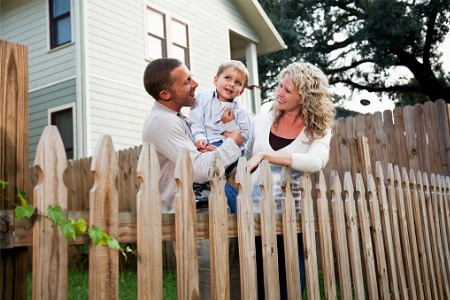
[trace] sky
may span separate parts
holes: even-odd
[[[362,113],[373,113],[377,111],[382,112],[386,110],[393,110],[395,106],[392,100],[386,99],[379,99],[379,97],[372,93],[366,91],[362,91],[364,92],[354,94],[351,101],[346,101],[344,108]],[[443,67],[446,72],[450,72],[450,35],[449,33],[441,46],[440,45],[440,50],[443,54],[442,59],[443,63]],[[366,99],[370,101],[370,104],[364,107],[360,102],[361,99]],[[338,88],[335,88],[331,91],[338,94],[345,93],[344,88],[342,91]]]

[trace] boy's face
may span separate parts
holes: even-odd
[[[222,72],[219,76],[214,76],[214,83],[216,87],[218,95],[219,100],[224,101],[231,101],[238,96],[243,93],[245,87],[246,79],[245,75],[237,70],[231,67],[229,67]]]

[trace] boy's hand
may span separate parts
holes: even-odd
[[[199,140],[195,142],[195,146],[196,146],[198,150],[200,150],[206,147],[208,144],[207,140],[206,140],[203,139]]]
[[[231,132],[224,132],[223,135],[227,138],[232,138],[236,143],[239,147],[243,145],[244,143],[243,137],[241,131],[239,130],[235,130]]]
[[[214,151],[217,147],[213,145],[209,145],[207,141],[203,139],[202,140],[198,140],[195,144],[195,145],[200,152],[207,152]]]
[[[221,117],[221,120],[224,124],[229,122],[233,120],[234,118],[234,113],[233,109],[225,109]]]

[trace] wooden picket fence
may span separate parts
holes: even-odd
[[[286,266],[298,266],[296,232],[303,232],[308,299],[320,299],[319,270],[323,273],[325,298],[336,299],[337,288],[341,299],[450,299],[449,275],[450,269],[450,177],[411,171],[388,164],[384,173],[381,163],[377,161],[374,173],[352,175],[349,171],[341,178],[337,171],[331,171],[327,181],[323,172],[315,174],[305,173],[300,182],[302,191],[301,214],[296,214],[291,189],[292,184],[288,167],[283,172],[284,191],[283,214],[275,214],[270,168],[268,162],[263,161],[260,182],[264,192],[260,214],[254,214],[250,194],[250,175],[246,168],[246,158],[239,159],[236,176],[239,188],[238,214],[227,214],[226,197],[223,192],[225,181],[223,164],[219,156],[210,170],[210,181],[212,189],[208,214],[196,214],[195,199],[192,189],[193,169],[187,150],[178,159],[175,177],[180,191],[176,196],[176,214],[161,214],[161,200],[158,192],[159,166],[154,146],[146,144],[141,147],[136,177],[140,187],[136,196],[136,212],[119,212],[118,189],[118,158],[110,136],[103,136],[99,142],[91,164],[94,183],[89,195],[89,212],[67,210],[67,190],[64,180],[67,163],[62,142],[56,127],[50,125],[43,131],[34,163],[40,179],[34,189],[34,203],[39,212],[45,212],[48,205],[60,204],[69,217],[87,219],[89,226],[97,225],[120,242],[137,242],[138,299],[163,299],[162,241],[176,241],[176,258],[178,299],[199,299],[197,239],[209,239],[211,247],[211,299],[230,299],[228,248],[228,237],[238,237],[240,265],[241,299],[257,299],[257,291],[254,235],[261,235],[265,268],[278,271],[276,235],[283,233],[286,252]],[[15,223],[14,246],[33,246],[33,299],[67,299],[68,271],[67,244],[86,244],[90,242],[85,235],[70,242],[44,217],[37,217],[33,222],[32,240],[30,232],[30,219]],[[119,252],[91,243],[89,253],[89,299],[118,299]],[[287,268],[289,299],[301,299],[298,268]],[[269,299],[278,299],[278,272],[265,272],[268,278],[265,290]]]

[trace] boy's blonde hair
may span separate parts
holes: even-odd
[[[244,89],[247,86],[249,75],[248,69],[246,67],[243,62],[236,60],[231,60],[221,64],[218,69],[216,76],[219,77],[225,70],[229,68],[233,68],[242,74],[245,75],[245,81],[243,85]]]

